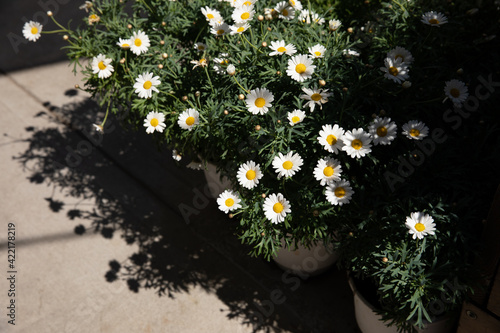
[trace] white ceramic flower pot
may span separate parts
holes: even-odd
[[[283,246],[273,258],[277,265],[284,270],[289,270],[298,275],[305,277],[317,275],[325,271],[333,265],[338,260],[338,254],[333,250],[333,246],[328,248],[320,242],[319,242],[308,249],[308,248],[299,243],[297,249],[288,249]]]
[[[375,312],[376,308],[365,299],[357,289],[355,284],[352,278],[349,278],[349,284],[353,292],[354,296],[355,317],[359,328],[363,333],[397,333],[398,331],[395,326],[387,327],[382,320],[382,316]],[[424,329],[417,329],[417,332],[422,333],[450,333],[454,325],[450,322],[448,317],[443,317],[429,324],[428,323]]]
[[[217,171],[216,165],[212,163],[207,163],[205,168],[203,169],[205,177],[207,182],[208,188],[213,198],[217,198],[223,191],[227,189],[231,189],[232,186],[230,181],[224,176],[221,181],[220,175]]]

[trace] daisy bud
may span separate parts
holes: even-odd
[[[342,88],[343,92],[347,92],[348,90],[348,88],[346,87],[344,87]]]
[[[484,120],[480,120],[479,123],[480,124],[484,124]]]
[[[281,71],[277,71],[276,73],[277,75],[281,75]]]
[[[349,232],[348,234],[351,238],[352,237],[354,236],[353,232]]]
[[[166,22],[163,21],[161,24],[162,26],[166,26]]]
[[[226,68],[227,74],[229,74],[231,76],[235,74],[235,66],[231,64],[227,67],[227,70]]]
[[[268,27],[267,30],[270,31],[272,30],[271,27]]]
[[[124,64],[126,60],[127,59],[124,58],[120,59],[119,63],[120,62],[122,64]]]
[[[457,70],[457,74],[460,75],[464,74],[463,73],[463,69],[461,68],[460,68]]]
[[[262,42],[261,46],[262,44],[262,47],[267,47],[267,42]]]
[[[261,194],[262,198],[265,198],[267,196],[265,195],[267,194],[263,193]]]
[[[371,116],[374,120],[377,116],[374,112]]]
[[[260,125],[256,125],[255,128],[256,131],[260,131],[261,127]]]
[[[353,28],[351,27],[350,26],[347,30],[348,33],[352,34],[353,32]]]
[[[410,88],[412,84],[411,83],[410,81],[406,81],[402,83],[402,86],[405,90],[406,89]]]
[[[281,119],[280,121],[278,118],[277,123],[281,123]]]
[[[184,102],[188,100],[188,97],[186,96],[182,96],[182,101],[184,101]]]
[[[389,262],[388,261],[388,259],[389,258],[386,257],[382,258],[382,261],[385,263]]]
[[[201,93],[200,91],[196,91],[195,94],[196,97],[198,97],[202,94]]]
[[[370,4],[370,1],[369,0],[365,0],[364,3],[364,4],[368,4],[366,5]]]
[[[160,42],[161,45],[164,45],[165,43],[164,39],[163,41],[162,39]]]
[[[476,14],[478,14],[476,13],[480,10],[477,8],[473,8],[469,10],[466,13],[467,15],[472,16]]]
[[[264,20],[264,16],[263,15],[259,15],[258,17],[258,21],[263,21]]]
[[[132,25],[130,24],[128,24],[127,27],[128,29],[132,29]]]
[[[80,36],[77,38],[81,40],[82,38],[82,36]]]
[[[318,210],[314,210],[313,212],[313,216],[318,217],[319,215],[319,211]]]
[[[233,218],[234,215],[230,213],[229,215],[228,213],[228,216],[229,218]]]
[[[77,84],[76,83],[74,87],[76,88],[74,89],[78,89],[81,87]]]
[[[70,39],[69,38],[69,36],[67,35],[63,35],[63,39],[66,40]]]
[[[47,11],[47,16],[51,17],[52,15],[53,17],[53,12],[51,11]]]
[[[326,85],[326,81],[322,79],[319,80],[319,85],[321,86],[325,86]]]
[[[161,69],[163,69],[164,66],[162,64],[158,64],[158,68]]]
[[[246,97],[242,94],[239,94],[238,97],[239,100],[244,100],[245,98]]]
[[[162,56],[164,59],[168,58],[168,54],[167,53],[163,53]]]
[[[383,116],[386,114],[386,111],[382,109],[382,111],[381,109],[379,113],[382,117]]]
[[[224,114],[227,115],[229,114],[228,110],[224,110]]]

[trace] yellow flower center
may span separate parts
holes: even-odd
[[[345,196],[346,192],[344,188],[342,187],[337,187],[334,191],[335,196],[339,198],[341,198]]]
[[[329,145],[333,145],[336,144],[337,140],[335,136],[331,134],[327,136],[326,140]]]
[[[192,126],[195,122],[195,118],[191,116],[190,116],[186,118],[186,121],[185,121],[188,126]]]
[[[321,56],[321,52],[317,51],[314,52],[314,53],[317,57]]]
[[[450,91],[450,95],[455,98],[458,98],[460,95],[460,91],[456,88],[452,88]]]
[[[151,126],[156,127],[159,123],[158,119],[154,118],[150,121]]]
[[[390,74],[394,76],[397,76],[399,72],[397,68],[393,66],[392,66],[388,69],[389,73]]]
[[[140,38],[136,38],[134,42],[135,46],[140,47],[142,44],[142,40]]]
[[[331,177],[334,173],[334,169],[332,167],[328,166],[324,168],[323,173],[326,177]]]
[[[283,16],[288,16],[289,14],[287,9],[286,8],[284,9],[283,10],[282,12]]]
[[[297,64],[295,68],[296,72],[300,74],[304,73],[306,70],[306,66],[304,64],[300,63],[301,64]]]
[[[420,135],[420,131],[417,129],[414,128],[410,130],[409,134],[413,137],[418,137]]]
[[[256,176],[256,172],[253,170],[248,170],[246,173],[246,177],[248,180],[252,180],[255,179]]]
[[[264,106],[266,102],[264,98],[263,98],[260,97],[255,100],[255,106],[259,108],[265,107]]]
[[[278,202],[273,205],[273,211],[278,214],[282,212],[284,208],[284,206],[280,203]]]
[[[244,26],[240,27],[237,29],[237,32],[242,32],[246,29],[243,27]]]
[[[152,86],[152,82],[150,81],[146,81],[145,83],[144,81],[143,88],[147,90],[151,88]]]
[[[385,137],[387,134],[387,128],[384,126],[380,126],[382,127],[378,127],[376,132],[379,137]]]
[[[217,29],[217,34],[220,35],[224,34],[225,31],[223,29],[219,29],[218,31]]]
[[[229,198],[225,200],[225,205],[228,207],[232,207],[234,204],[234,199],[230,198]]]
[[[213,19],[214,17],[214,15],[210,13],[208,13],[207,16],[208,19]]]
[[[32,27],[31,29],[31,33],[34,35],[38,33],[38,28],[36,27]]]
[[[242,4],[244,5],[252,5],[252,2],[251,1],[247,1]]]
[[[277,51],[281,53],[282,53],[286,52],[286,48],[282,46],[278,48]]]
[[[299,122],[300,121],[300,117],[296,116],[293,116],[292,118],[292,122],[295,123]]]
[[[320,98],[322,98],[320,94],[316,93],[315,93],[311,95],[311,99],[314,101],[318,101],[322,99]]]
[[[101,70],[107,69],[106,68],[107,66],[102,62],[104,61],[100,61],[98,64],[98,68]]]
[[[129,44],[125,43],[123,45],[122,43],[122,48],[128,48],[131,46]]]
[[[357,139],[355,139],[351,142],[351,146],[355,149],[358,150],[362,148],[363,144],[361,140]]]
[[[97,19],[97,15],[95,14],[91,14],[90,17],[91,20],[96,20]]]
[[[421,223],[416,223],[415,225],[415,229],[419,232],[421,232],[425,230],[425,225]]]
[[[439,20],[438,20],[434,18],[430,19],[428,22],[431,24],[438,24],[440,23]]]
[[[289,3],[293,6],[295,6],[295,1],[293,0],[289,0]]]
[[[292,169],[293,165],[294,164],[290,161],[285,161],[282,165],[284,169],[288,170]]]
[[[246,20],[250,17],[250,13],[248,12],[243,12],[245,13],[241,14],[241,18],[242,20]]]

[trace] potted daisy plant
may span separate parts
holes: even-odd
[[[337,2],[332,5],[319,1],[298,1],[242,0],[132,1],[130,14],[123,0],[93,0],[81,5],[90,16],[75,30],[62,26],[49,14],[67,42],[68,57],[86,78],[85,90],[101,101],[106,111],[105,118],[96,120],[95,129],[106,132],[107,115],[120,115],[131,126],[145,131],[174,152],[174,159],[189,158],[203,167],[209,162],[231,183],[218,193],[217,204],[237,225],[240,241],[251,246],[251,254],[271,259],[282,248],[310,247],[319,243],[330,247],[334,244],[344,266],[379,292],[377,300],[382,316],[402,329],[420,328],[432,320],[429,307],[455,275],[460,277],[460,283],[446,312],[460,304],[469,285],[466,280],[468,238],[456,226],[469,218],[473,210],[464,210],[450,189],[469,197],[450,166],[462,152],[441,144],[464,138],[456,130],[456,114],[443,112],[443,108],[451,108],[457,114],[466,107],[475,74],[467,74],[467,66],[449,52],[480,57],[463,40],[474,36],[487,24],[466,13],[465,5],[425,8],[419,2],[365,3]],[[35,42],[47,30],[35,22],[27,22],[23,31],[26,38]],[[325,257],[314,252],[303,261],[318,268]],[[454,30],[450,17],[463,17],[464,31]],[[456,254],[446,250],[453,246],[459,249]]]

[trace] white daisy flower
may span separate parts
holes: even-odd
[[[200,52],[203,52],[207,50],[207,45],[203,43],[199,42],[194,44],[194,49]]]
[[[369,132],[372,137],[374,145],[379,145],[377,144],[385,145],[389,145],[395,139],[397,132],[397,127],[395,123],[388,117],[384,118],[376,117],[369,126]]]
[[[248,6],[246,5],[235,9],[232,14],[232,18],[236,24],[240,23],[244,23],[249,21],[252,20],[253,16],[254,16],[255,12],[252,5]]]
[[[278,174],[278,178],[285,177],[292,177],[296,172],[300,170],[302,165],[303,165],[303,161],[299,154],[297,153],[294,154],[292,150],[285,155],[281,153],[274,157],[272,163],[273,167]]]
[[[289,112],[287,117],[291,126],[293,126],[303,121],[306,115],[304,111],[296,109],[292,112]]]
[[[248,161],[240,166],[237,173],[237,178],[240,185],[248,189],[252,189],[258,185],[259,181],[263,176],[263,173],[261,172],[260,165],[255,163],[254,161]]]
[[[125,39],[119,38],[119,42],[117,42],[117,45],[124,49],[129,49],[131,45],[134,42],[129,38],[130,39]]]
[[[413,57],[411,53],[409,51],[402,47],[396,46],[396,47],[388,52],[386,56],[388,58],[394,59],[395,60],[401,58],[402,62],[400,62],[404,65],[409,66],[413,61]]]
[[[351,131],[346,131],[343,137],[343,141],[344,145],[342,148],[349,156],[353,158],[357,158],[364,157],[367,153],[371,152],[371,138],[370,134],[366,133],[362,128],[358,128]]]
[[[226,53],[222,53],[218,55],[220,56],[213,59],[213,67],[216,73],[219,74],[223,74],[226,72],[226,68],[228,65],[228,60],[226,57],[229,55]]]
[[[333,205],[337,205],[341,206],[350,202],[350,200],[354,192],[351,187],[349,181],[342,180],[328,184],[325,191],[325,195],[328,202],[329,202]]]
[[[90,1],[85,1],[85,3],[83,5],[79,6],[79,9],[84,10],[87,12],[93,7],[93,3]]]
[[[222,36],[229,32],[230,29],[228,24],[224,23],[217,23],[212,26],[210,32],[215,35],[218,36]]]
[[[145,72],[136,77],[136,82],[133,87],[137,90],[134,92],[139,94],[139,98],[152,98],[152,91],[158,92],[160,91],[156,88],[161,82],[158,75],[153,77],[153,73],[145,73]]]
[[[99,54],[99,55],[93,58],[91,66],[93,71],[93,74],[98,74],[98,77],[103,79],[108,77],[112,75],[112,73],[114,70],[113,66],[111,65],[112,59],[108,58],[104,55],[103,54]]]
[[[385,77],[392,80],[397,83],[401,83],[409,78],[408,69],[406,65],[402,63],[402,59],[400,58],[395,59],[389,58],[385,58],[384,62],[386,66],[379,69],[385,73],[384,76]]]
[[[235,5],[231,5],[236,8],[244,6],[250,6],[255,4],[257,0],[230,0],[228,1]]]
[[[265,215],[271,222],[276,224],[284,221],[287,213],[291,213],[291,207],[289,201],[280,193],[276,194],[271,194],[264,200],[263,208]]]
[[[342,24],[341,21],[337,20],[338,19],[334,19],[329,21],[329,28],[331,31],[335,31],[338,30],[338,29],[341,25]]]
[[[270,56],[286,54],[288,55],[292,55],[296,53],[296,49],[294,45],[293,44],[289,44],[285,45],[285,41],[283,40],[279,40],[281,41],[271,41],[270,49],[274,51],[269,54]]]
[[[312,11],[305,9],[306,10],[302,10],[298,18],[299,21],[303,23],[309,24],[314,23],[321,25],[325,22],[324,18],[321,17],[316,13]]]
[[[433,11],[428,11],[430,12],[427,12],[422,15],[421,22],[422,22],[429,25],[438,27],[443,24],[448,23],[447,17],[445,16],[441,13]]]
[[[202,7],[201,10],[202,13],[205,17],[207,21],[212,22],[222,20],[222,17],[219,11],[216,10],[208,7],[207,5],[206,7]]]
[[[403,134],[407,136],[408,138],[416,140],[421,140],[428,135],[429,129],[424,123],[416,120],[412,120],[402,126]]]
[[[229,211],[233,211],[242,207],[240,203],[242,201],[241,200],[237,193],[234,192],[230,190],[225,190],[225,191],[221,193],[217,199],[217,202],[219,206],[219,209],[225,213],[229,213]]]
[[[290,5],[288,1],[281,1],[274,7],[275,11],[279,13],[279,18],[289,20],[293,19],[295,16],[295,9],[291,6]]]
[[[271,103],[274,99],[274,95],[268,90],[264,88],[257,88],[250,91],[246,98],[246,104],[249,111],[253,114],[260,114],[262,115],[268,112],[270,107],[273,105]]]
[[[199,124],[199,112],[194,109],[190,108],[188,108],[179,115],[178,122],[177,122],[180,127],[189,131],[191,131],[194,127],[195,126]]]
[[[146,133],[150,134],[154,132],[154,131],[163,132],[166,126],[164,122],[165,118],[164,114],[159,112],[152,111],[150,112],[149,112],[144,122],[143,126],[146,127]]]
[[[292,6],[296,11],[300,11],[304,8],[303,7],[300,1],[298,0],[290,0],[288,1],[291,7]]]
[[[33,21],[29,21],[24,24],[23,29],[23,33],[24,37],[30,41],[31,41],[35,42],[40,38],[43,27],[40,23]]]
[[[177,161],[181,161],[182,159],[182,155],[175,149],[173,149],[172,152],[172,158]]]
[[[427,235],[434,235],[436,230],[435,225],[433,218],[429,215],[422,212],[412,212],[406,219],[405,225],[409,230],[409,234],[413,235],[412,239],[423,239]]]
[[[235,72],[236,70],[234,65],[230,64],[229,66],[228,64],[227,70],[227,74],[233,76],[231,75],[235,75]]]
[[[143,53],[147,52],[148,49],[150,45],[150,41],[148,36],[143,32],[140,30],[137,32],[133,32],[133,36],[130,39],[131,42],[130,49],[134,54],[139,55]]]
[[[199,59],[201,60],[193,60],[189,62],[192,64],[194,64],[193,69],[195,69],[197,67],[204,67],[208,66],[208,63],[206,59],[204,58]]]
[[[304,94],[300,95],[300,98],[310,101],[304,105],[309,107],[311,112],[313,112],[316,104],[320,106],[320,109],[322,109],[322,104],[324,104],[328,102],[328,97],[332,95],[331,93],[328,93],[328,89],[310,89],[303,87],[302,90],[307,94]]]
[[[89,14],[88,21],[89,25],[92,25],[94,23],[98,23],[100,21],[100,17],[96,14],[94,13],[90,15]]]
[[[354,50],[350,49],[345,49],[342,51],[343,55],[347,58],[354,57],[359,57],[360,55],[360,53]]]
[[[231,31],[230,33],[231,35],[240,34],[250,28],[250,25],[246,22],[242,23],[238,23],[229,27]]]
[[[454,79],[453,80],[447,81],[445,84],[444,91],[446,96],[451,99],[451,100],[455,105],[460,106],[467,99],[469,95],[468,93],[468,89],[464,82]]]
[[[323,58],[325,51],[326,53],[326,48],[323,46],[319,44],[317,44],[313,46],[308,48],[308,50],[314,58]]]
[[[343,143],[344,130],[336,124],[334,126],[330,125],[322,125],[322,129],[319,133],[319,137],[317,137],[318,142],[323,145],[324,149],[332,153],[337,154],[340,149],[342,149]]]
[[[319,181],[322,186],[324,186],[336,181],[340,180],[340,176],[342,172],[342,169],[339,161],[333,158],[327,157],[328,158],[323,158],[319,160],[316,167],[313,172],[315,179]]]
[[[311,13],[311,20],[315,23],[319,25],[321,25],[325,23],[325,19],[319,16],[319,14],[315,13]]]
[[[297,55],[288,60],[288,64],[287,73],[291,78],[299,82],[302,82],[307,79],[311,78],[313,73],[316,66],[311,64],[314,62],[306,55]]]

